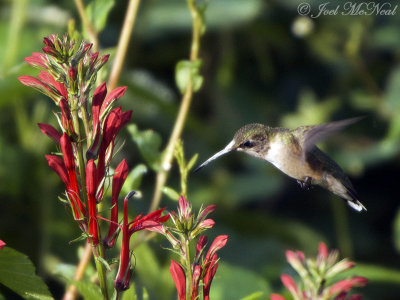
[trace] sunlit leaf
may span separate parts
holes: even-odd
[[[12,290],[25,299],[53,299],[46,285],[42,279],[35,274],[35,268],[34,266],[27,256],[9,247],[4,247],[0,252],[0,283]]]
[[[171,200],[178,201],[180,196],[178,192],[177,192],[173,189],[169,187],[166,186],[162,188],[162,192],[170,198]]]
[[[177,63],[175,73],[176,71],[175,77],[176,83],[179,89],[182,94],[186,91],[189,83],[191,83],[193,91],[197,91],[200,89],[203,82],[203,78],[200,74],[201,61],[202,60],[198,59],[194,61],[183,60]]]
[[[232,265],[222,261],[219,266],[211,287],[210,296],[213,299],[221,300],[226,299],[240,299],[254,293],[262,294],[265,299],[270,292],[270,287],[266,280],[261,276],[247,269]],[[256,298],[248,298],[251,299],[258,299]],[[229,286],[229,289],[225,288]]]
[[[113,7],[116,1],[112,0],[93,0],[86,8],[86,12],[89,18],[97,31],[100,32],[103,30],[106,24],[109,13]]]
[[[144,164],[139,164],[129,173],[125,182],[122,189],[122,194],[127,194],[132,190],[138,190],[140,187],[142,179],[144,174],[146,174],[148,169],[147,168]]]
[[[76,287],[78,289],[79,293],[83,296],[85,300],[95,300],[102,299],[103,297],[99,286],[91,282],[83,281],[71,281]]]

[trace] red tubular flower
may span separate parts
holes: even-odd
[[[122,236],[123,234],[122,243],[119,267],[118,271],[117,276],[114,282],[114,285],[117,291],[121,291],[125,290],[129,288],[129,282],[131,270],[130,269],[130,257],[129,242],[131,235],[135,232],[146,229],[150,231],[153,227],[161,225],[161,223],[167,221],[169,217],[168,215],[161,217],[161,213],[163,212],[165,208],[153,212],[143,217],[142,218],[142,214],[138,216],[130,222],[128,222],[128,200],[133,196],[134,192],[130,192],[124,199],[124,207],[122,229]]]
[[[126,196],[124,200],[124,210],[122,228],[122,232],[123,236],[122,241],[122,245],[120,255],[120,259],[118,272],[115,280],[114,285],[117,291],[123,291],[129,288],[129,282],[131,274],[130,265],[130,261],[129,238],[130,240],[128,217],[128,200],[134,193],[132,192]]]
[[[170,271],[171,274],[177,289],[179,300],[185,300],[186,288],[186,280],[185,273],[183,269],[178,263],[173,260],[171,260]]]
[[[39,79],[49,87],[52,89],[54,95],[58,97],[61,97],[68,98],[68,93],[66,88],[63,83],[56,81],[49,73],[45,71],[41,71],[38,76]]]
[[[98,245],[99,241],[98,225],[97,220],[97,214],[96,201],[95,196],[97,188],[97,173],[96,166],[93,159],[88,161],[86,168],[86,186],[88,199],[89,221],[89,233],[91,236],[92,242],[94,246]]]
[[[45,155],[46,158],[50,167],[57,173],[67,188],[69,185],[69,179],[65,165],[63,160],[59,156],[51,155]]]
[[[195,264],[193,269],[192,282],[192,291],[191,300],[195,300],[198,295],[198,291],[199,287],[200,278],[202,270],[201,266],[197,264]]]
[[[228,240],[228,235],[220,235],[216,237],[210,247],[205,258],[205,262],[209,261],[211,256],[212,258],[216,252],[225,246]]]
[[[122,112],[121,108],[117,107],[110,112],[105,121],[103,131],[103,137],[100,146],[99,150],[98,163],[98,170],[99,180],[101,181],[105,174],[105,169],[107,164],[109,160],[112,156],[113,144],[116,137],[121,128],[126,125],[129,120],[130,120],[132,111]],[[101,198],[103,191],[103,187],[101,187],[97,196],[99,198]]]
[[[284,300],[286,299],[282,296],[278,294],[271,294],[270,297],[271,300]]]
[[[56,102],[57,102],[53,94],[53,90],[41,81],[33,76],[25,75],[23,76],[18,77],[18,79],[23,85],[37,89],[37,90],[51,98]]]
[[[203,289],[204,300],[209,300],[209,295],[212,281],[214,277],[218,267],[218,258],[216,252],[211,258],[209,267],[206,269],[203,281],[204,284]]]
[[[203,220],[211,213],[215,211],[216,207],[216,205],[211,205],[207,206],[204,210],[200,212],[198,217],[198,221],[202,221]]]
[[[368,280],[364,277],[358,276],[356,276],[352,278],[339,281],[333,285],[332,286],[329,290],[329,296],[331,297],[339,294],[343,292],[348,292],[355,286],[365,286],[368,282]]]
[[[70,199],[71,204],[74,212],[75,219],[82,219],[82,216],[86,216],[86,211],[82,202],[79,196],[79,189],[76,174],[75,168],[76,168],[71,141],[65,132],[60,139],[60,145],[63,155],[64,162],[67,172],[69,180],[69,186],[67,186],[67,193]]]
[[[122,87],[119,87],[115,88],[112,92],[111,91],[105,100],[102,104],[100,112],[100,115],[102,115],[104,111],[110,107],[113,103],[114,102],[123,96],[127,88],[126,86]]]
[[[47,68],[47,64],[46,66],[47,61],[46,57],[43,53],[33,52],[31,57],[26,57],[24,60],[30,65],[36,68],[48,69]]]
[[[298,289],[296,284],[292,277],[286,274],[282,274],[284,275],[281,275],[281,280],[282,282],[292,295],[294,297],[298,297]]]
[[[1,240],[0,241],[0,251],[5,245],[6,247],[6,243]]]
[[[57,144],[61,144],[60,143],[61,134],[58,132],[59,131],[49,124],[43,123],[38,123],[38,125],[43,134],[44,134],[48,136],[54,140]]]
[[[318,255],[321,259],[325,259],[328,258],[328,250],[326,244],[322,242],[320,242],[319,246]]]
[[[207,236],[203,235],[201,235],[196,245],[196,250],[195,261],[197,261],[198,262],[201,255],[208,241]]]
[[[108,234],[104,241],[105,246],[108,248],[113,247],[117,236],[118,224],[118,197],[122,187],[127,177],[129,169],[125,159],[116,167],[112,183],[112,196],[111,221]]]
[[[63,98],[59,101],[59,105],[62,113],[62,125],[65,131],[66,131],[71,134],[75,133],[74,132],[72,117],[71,113],[67,100],[64,98]]]

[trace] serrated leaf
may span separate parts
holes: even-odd
[[[88,16],[89,19],[95,28],[97,32],[101,32],[104,28],[106,24],[107,18],[109,14],[115,3],[115,1],[113,0],[93,0],[86,8],[86,12]]]
[[[198,91],[201,87],[203,82],[203,78],[200,74],[200,69],[202,62],[200,59],[194,60],[196,61],[183,60],[177,63],[175,73],[175,77],[176,83],[182,95],[187,89],[190,82],[192,87],[193,91]]]
[[[172,200],[177,201],[178,201],[180,196],[178,192],[177,192],[173,189],[169,187],[166,186],[162,188],[162,192]]]
[[[161,136],[157,133],[151,129],[142,131],[138,130],[137,126],[133,124],[128,126],[128,130],[134,140],[138,146],[140,152],[143,157],[149,165],[154,171],[158,171],[160,167],[160,157],[161,155],[159,150],[161,145]]]
[[[73,283],[77,289],[81,295],[82,295],[85,300],[94,300],[103,299],[103,297],[99,286],[91,282],[85,281],[71,281],[72,285]]]
[[[0,252],[0,283],[7,287],[25,299],[53,299],[46,285],[42,279],[35,274],[35,268],[33,264],[26,255],[6,246]]]

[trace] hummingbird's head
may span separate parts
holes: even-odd
[[[260,124],[248,124],[239,129],[235,134],[232,141],[223,149],[215,154],[195,169],[196,172],[208,164],[212,161],[225,154],[231,152],[235,150],[244,152],[253,156],[260,157],[262,156],[262,150],[264,149],[268,139],[268,135],[267,126]]]

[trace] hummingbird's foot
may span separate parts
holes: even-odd
[[[297,181],[301,188],[305,189],[306,190],[310,190],[312,187],[312,183],[311,185],[312,178],[308,176],[307,176],[304,181],[298,180]]]

